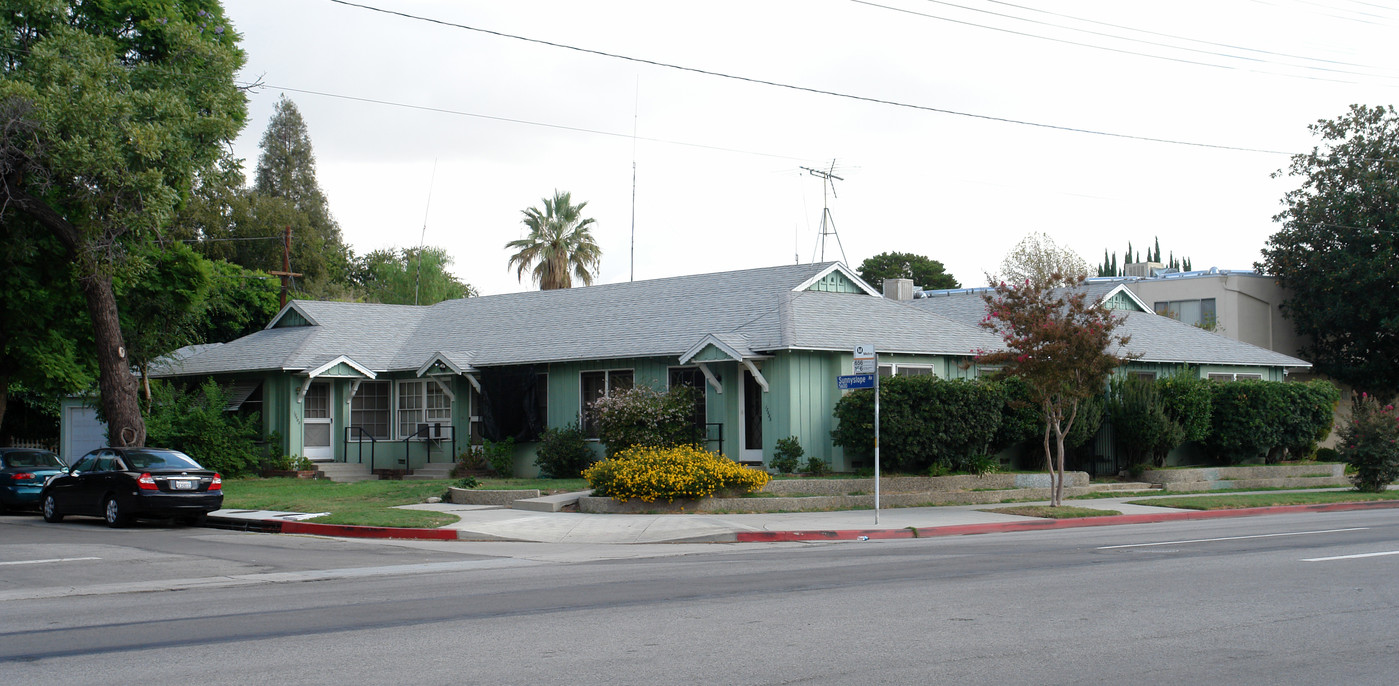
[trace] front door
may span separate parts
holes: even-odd
[[[332,410],[330,384],[326,382],[311,383],[303,400],[303,455],[309,459],[319,461],[333,461],[332,436]]]
[[[741,442],[740,462],[764,462],[762,429],[763,409],[763,391],[750,371],[745,368],[742,373],[743,380],[741,418]]]

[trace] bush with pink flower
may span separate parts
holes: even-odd
[[[1357,490],[1375,492],[1384,490],[1386,486],[1399,478],[1399,418],[1392,404],[1383,404],[1373,396],[1362,394],[1353,405],[1352,417],[1342,434],[1342,441],[1338,451],[1342,459],[1354,466],[1355,472],[1351,478]]]

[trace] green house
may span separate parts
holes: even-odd
[[[841,471],[857,466],[831,441],[839,376],[853,373],[853,347],[872,343],[880,354],[881,375],[931,374],[943,378],[976,377],[972,351],[997,347],[1000,337],[975,325],[985,314],[978,294],[968,291],[911,300],[884,297],[839,262],[775,267],[558,290],[475,297],[421,307],[298,300],[286,306],[264,330],[228,343],[189,347],[171,354],[152,376],[172,379],[213,377],[231,390],[231,409],[260,412],[267,434],[278,436],[284,451],[318,460],[362,465],[366,469],[420,469],[431,463],[449,463],[471,443],[513,437],[517,442],[516,473],[532,474],[535,440],[545,428],[587,423],[586,405],[613,390],[643,383],[660,389],[679,384],[697,389],[696,421],[710,448],[742,462],[766,463],[779,439],[795,435],[807,452]],[[1128,368],[1142,373],[1179,364],[1207,362],[1204,373],[1258,373],[1280,379],[1285,368],[1305,362],[1231,341],[1154,314],[1124,289],[1103,295],[1106,302],[1123,310],[1130,328],[1172,339],[1159,347],[1185,355],[1144,356]]]

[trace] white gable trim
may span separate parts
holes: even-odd
[[[1137,305],[1146,313],[1154,313],[1154,308],[1149,306],[1138,296],[1134,292],[1127,288],[1125,284],[1120,284],[1103,297],[1099,302],[1107,302],[1120,293],[1125,295]]]
[[[475,370],[469,365],[463,367],[453,362],[446,354],[439,351],[433,354],[416,372],[416,376],[421,377],[428,373],[436,364],[440,364],[448,369],[454,374],[467,374]]]
[[[314,369],[307,372],[308,378],[314,378],[320,376],[330,369],[342,363],[347,365],[354,369],[368,379],[372,379],[376,378],[376,373],[345,355],[340,355],[334,359]]]
[[[678,362],[682,365],[686,364],[706,348],[712,345],[736,361],[741,361],[747,357],[753,357],[750,350],[747,355],[723,341],[713,334],[708,334],[698,343],[683,354]]]
[[[312,325],[318,326],[321,324],[314,318],[300,305],[298,301],[292,301],[282,308],[269,324],[263,328],[268,329],[275,328],[277,324],[288,312],[293,310]]]
[[[804,291],[831,273],[837,271],[852,281],[855,285],[868,294],[879,298],[883,295],[840,262],[833,263],[791,290],[795,292]]]

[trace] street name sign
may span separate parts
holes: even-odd
[[[875,375],[871,373],[865,374],[838,375],[837,379],[839,390],[872,389],[875,385]]]

